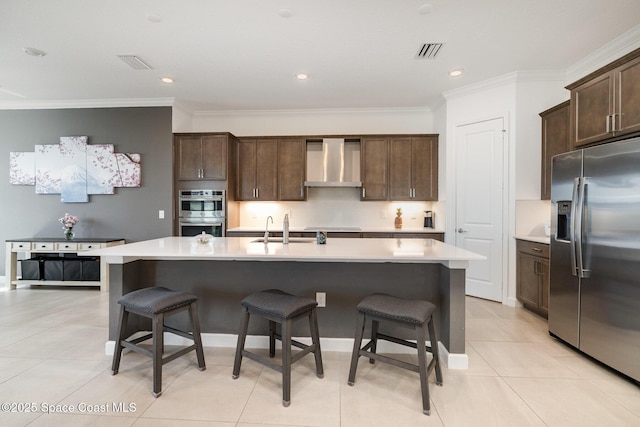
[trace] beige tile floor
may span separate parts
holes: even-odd
[[[307,356],[294,366],[291,407],[285,408],[281,405],[280,375],[248,359],[244,360],[240,378],[232,381],[233,348],[206,348],[207,370],[197,371],[194,353],[165,365],[162,396],[155,400],[151,395],[151,368],[149,358],[133,353],[124,354],[119,376],[110,376],[110,357],[104,355],[108,318],[108,294],[93,290],[20,288],[16,291],[0,292],[0,403],[10,403],[21,412],[0,412],[0,426],[243,426],[538,426],[640,426],[640,387],[566,347],[548,335],[545,321],[525,310],[471,298],[467,299],[467,350],[471,363],[468,370],[444,370],[444,387],[436,387],[431,377],[432,416],[422,415],[418,375],[389,365],[360,363],[355,387],[347,386],[349,354],[324,351],[325,377],[321,380],[314,375],[313,356]],[[37,411],[26,412],[33,405]]]

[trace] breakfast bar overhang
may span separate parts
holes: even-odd
[[[151,286],[161,286],[196,294],[202,334],[237,335],[241,300],[252,292],[276,288],[293,294],[315,298],[318,291],[326,294],[326,307],[317,309],[321,340],[352,340],[356,322],[356,305],[364,296],[374,293],[386,293],[401,297],[429,300],[437,306],[436,327],[445,362],[452,368],[466,368],[468,363],[465,351],[465,271],[470,261],[483,260],[483,256],[431,239],[366,239],[332,238],[322,245],[316,244],[315,239],[291,238],[287,245],[275,239],[266,243],[248,237],[212,238],[204,245],[189,237],[168,237],[86,252],[90,256],[98,255],[108,264],[110,282],[109,341],[115,341],[119,308],[117,301],[123,295],[134,290]],[[294,336],[308,336],[306,325],[294,325]],[[256,325],[248,334],[266,335],[266,326]],[[140,318],[141,330],[146,326]]]

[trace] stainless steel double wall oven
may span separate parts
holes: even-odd
[[[180,190],[178,195],[179,221],[179,229],[178,231],[180,236],[194,236],[203,233],[210,234],[216,237],[221,237],[225,236],[226,218],[226,194],[224,190]]]

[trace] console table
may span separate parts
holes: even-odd
[[[29,259],[32,253],[45,254],[76,254],[80,256],[86,251],[121,245],[125,243],[125,239],[115,238],[80,238],[69,240],[62,238],[27,238],[6,240],[5,289],[15,289],[17,284],[67,286],[99,286],[101,291],[109,291],[108,269],[106,263],[100,262],[100,281],[52,280],[19,280],[17,276],[17,262],[22,259]],[[18,253],[24,253],[24,258],[19,258]]]

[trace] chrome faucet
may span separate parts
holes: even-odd
[[[288,214],[285,214],[283,221],[283,239],[282,243],[284,244],[288,244],[289,242],[289,219]]]
[[[273,220],[272,216],[268,216],[266,220],[266,223],[264,236],[263,241],[265,244],[268,243],[269,235],[268,229],[269,219],[273,225]]]

